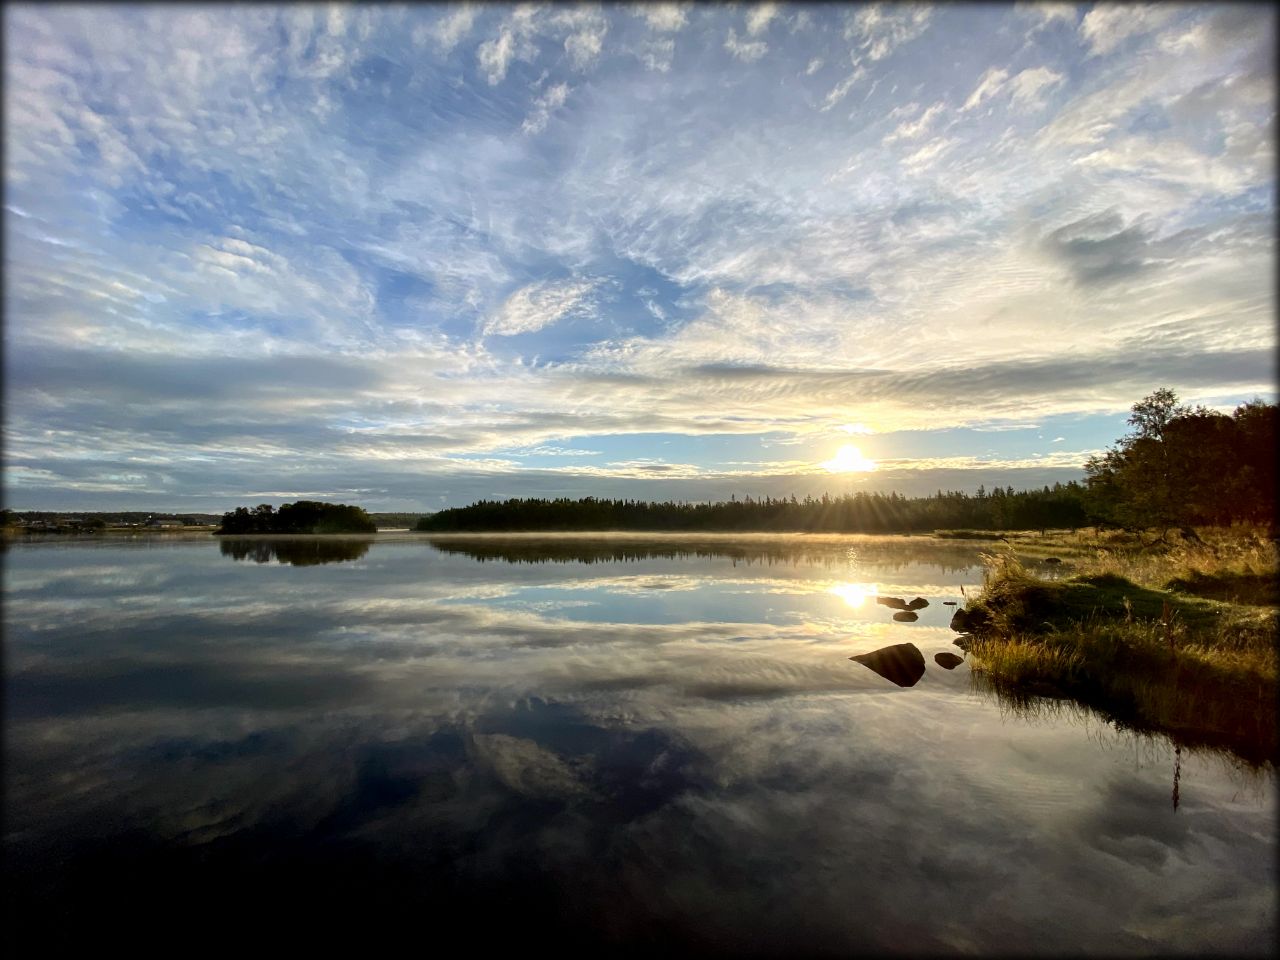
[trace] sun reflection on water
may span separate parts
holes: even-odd
[[[843,599],[848,606],[855,609],[861,608],[864,604],[868,597],[874,596],[877,592],[875,584],[859,583],[837,583],[829,588],[829,592]]]

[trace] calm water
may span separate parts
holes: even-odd
[[[1273,953],[1276,928],[1276,773],[1127,732],[1057,702],[1018,712],[975,685],[967,662],[946,670],[934,655],[955,654],[946,602],[982,581],[977,551],[964,546],[863,539],[439,539],[386,535],[364,540],[287,541],[143,540],[13,545],[5,554],[5,896],[9,942],[135,942],[161,934],[175,951],[210,942],[249,945],[259,936],[369,946],[410,935],[426,951],[451,934],[468,944],[758,953]],[[919,682],[902,687],[849,657],[908,642],[925,661]],[[896,622],[876,594],[929,600],[914,623]]]

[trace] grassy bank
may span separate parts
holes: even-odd
[[[1254,762],[1276,759],[1277,631],[1277,560],[1275,543],[1253,531],[1218,532],[1197,539],[1150,545],[1137,538],[1116,537],[1108,541],[1016,541],[989,559],[983,590],[964,610],[966,637],[961,639],[983,681],[1011,697],[1040,695],[1073,698],[1130,727],[1170,734],[1185,744],[1222,746]],[[1053,551],[1060,562],[1046,570],[1045,551]]]

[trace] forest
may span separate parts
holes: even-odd
[[[859,493],[837,496],[740,499],[708,503],[589,498],[483,500],[462,508],[449,508],[422,518],[415,529],[430,532],[621,530],[670,531],[754,531],[900,533],[1072,529],[1087,525],[1136,531],[1154,529],[1162,538],[1175,529],[1190,531],[1194,525],[1228,525],[1235,522],[1272,523],[1275,517],[1276,405],[1255,400],[1237,407],[1231,415],[1180,405],[1175,392],[1163,387],[1134,405],[1128,423],[1132,431],[1085,465],[1086,480],[1021,491],[998,487],[975,492],[941,491],[926,497],[908,497],[895,493]]]
[[[282,504],[278,511],[269,504],[262,504],[251,510],[242,506],[223,515],[220,528],[215,532],[220,535],[273,534],[375,533],[377,525],[362,507],[302,500],[295,503]]]
[[[661,502],[583,498],[484,500],[463,508],[444,510],[423,518],[415,529],[434,532],[498,530],[546,531],[559,530],[735,531],[844,532],[886,533],[925,532],[953,526],[987,530],[1075,527],[1087,523],[1083,507],[1083,489],[1076,483],[1020,492],[998,488],[989,493],[940,492],[931,497],[911,498],[895,493],[789,498],[745,498],[711,503]]]

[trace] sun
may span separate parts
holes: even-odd
[[[825,461],[821,465],[831,472],[840,473],[870,472],[876,469],[875,462],[864,457],[856,446],[850,445],[843,445],[832,460]]]

